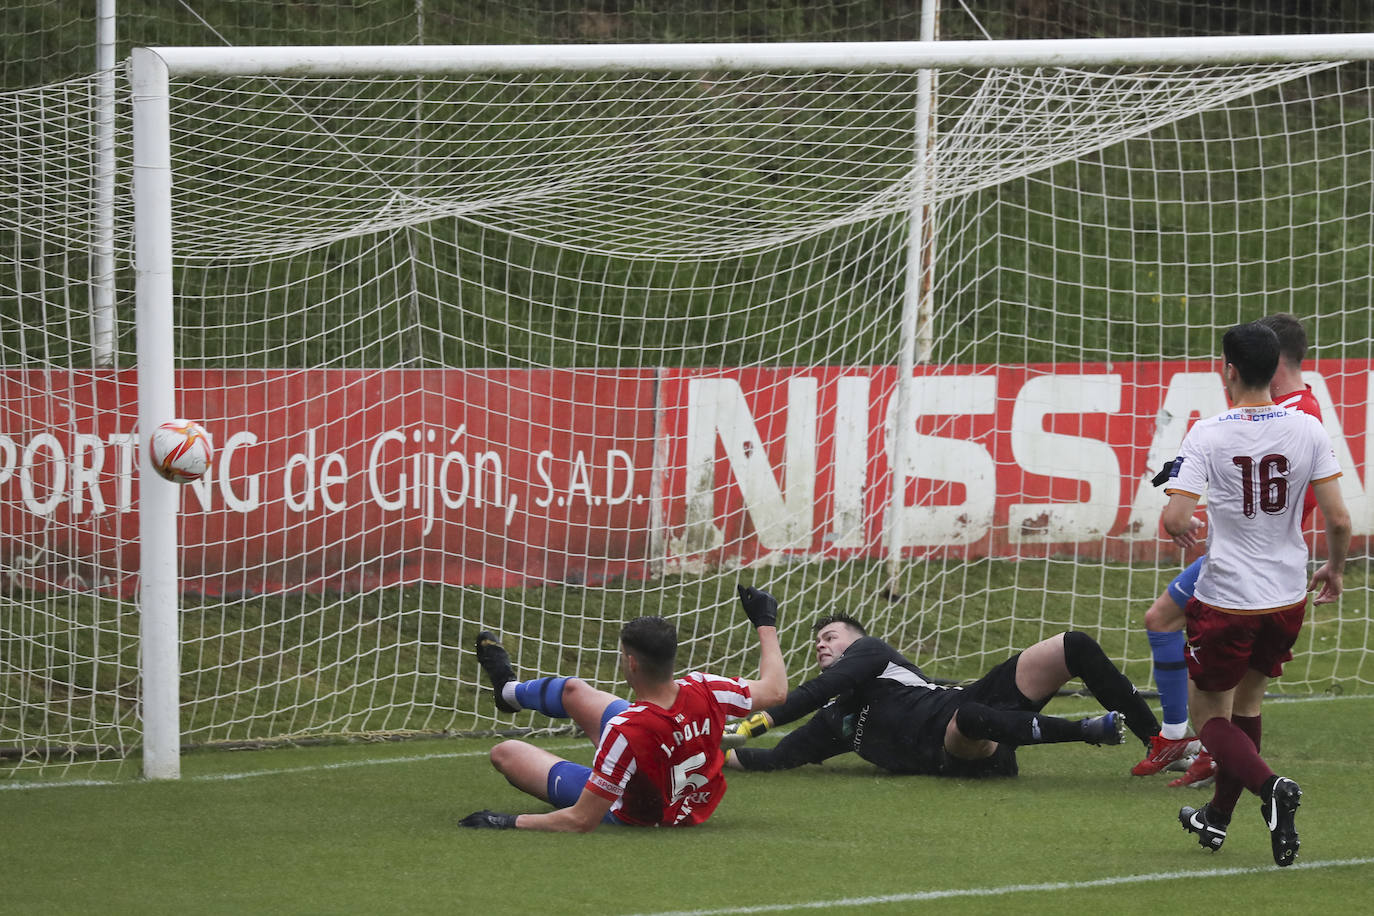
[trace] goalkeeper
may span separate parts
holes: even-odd
[[[960,688],[933,684],[917,666],[879,638],[868,636],[861,623],[846,614],[823,616],[812,626],[821,674],[790,691],[785,702],[727,727],[727,767],[749,770],[780,770],[818,762],[848,752],[891,772],[959,777],[1017,775],[1017,746],[1074,741],[1096,744],[1121,744],[1126,726],[1147,746],[1160,725],[1144,700],[1091,637],[1074,630],[1051,637],[1005,660],[973,684]],[[1051,697],[1073,677],[1079,677],[1092,694],[1109,712],[1102,716],[1074,721],[1040,713]],[[745,740],[813,712],[817,713],[771,748],[744,748]]]

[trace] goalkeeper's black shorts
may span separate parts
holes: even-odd
[[[1038,702],[1031,701],[1016,687],[1015,676],[1021,653],[1018,653],[992,669],[981,678],[959,691],[955,700],[932,724],[938,726],[939,740],[942,751],[945,730],[961,704],[969,702],[977,702],[996,709],[1037,712],[1044,708],[1049,698]],[[943,752],[939,768],[940,775],[957,777],[1014,776],[1019,772],[1014,747],[1002,742],[991,757],[978,760],[964,760]]]

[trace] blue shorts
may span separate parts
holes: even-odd
[[[571,807],[579,798],[592,772],[590,768],[568,761],[560,761],[551,767],[547,777],[546,789],[549,802],[557,808]],[[629,702],[622,700],[615,700],[607,706],[602,715],[600,727],[603,734],[608,723],[614,716],[618,715],[630,706]],[[611,812],[607,812],[602,822],[609,824],[617,824],[624,823]]]
[[[1189,601],[1194,595],[1197,580],[1203,564],[1206,558],[1205,554],[1193,562],[1171,581],[1167,588],[1168,593],[1173,600],[1181,609],[1186,607]]]

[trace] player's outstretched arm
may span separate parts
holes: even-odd
[[[774,747],[762,748],[739,747],[729,751],[726,758],[726,766],[737,770],[765,771],[786,770],[812,763],[819,763],[834,756],[852,751],[852,743],[823,716],[816,716],[788,733]]]
[[[767,592],[748,586],[738,586],[737,590],[742,607],[757,630],[761,648],[760,677],[756,680],[746,680],[752,697],[752,704],[755,709],[762,709],[778,705],[787,698],[787,675],[776,627],[777,617],[777,601]]]
[[[765,712],[756,712],[742,720],[726,724],[721,743],[722,748],[728,750],[743,746],[748,739],[760,736],[768,731],[773,725],[771,717]]]
[[[502,829],[518,828],[559,832],[587,833],[596,828],[602,821],[613,803],[597,794],[584,789],[574,806],[546,813],[513,815],[486,810],[474,812],[460,821],[461,826],[473,828]]]
[[[1342,496],[1337,478],[1331,478],[1312,485],[1325,522],[1328,559],[1313,575],[1308,587],[1309,591],[1320,588],[1313,601],[1314,606],[1338,601],[1343,589],[1343,571],[1351,537],[1351,523],[1349,513]]]
[[[499,812],[488,809],[482,809],[471,813],[460,820],[460,826],[475,829],[514,829],[516,825],[517,815]]]

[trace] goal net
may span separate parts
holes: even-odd
[[[895,64],[672,67],[670,46],[639,66],[375,75],[314,74],[170,77],[171,415],[201,420],[216,441],[212,473],[176,493],[179,740],[184,745],[275,743],[345,736],[492,732],[547,723],[496,713],[470,650],[478,629],[498,631],[522,675],[573,674],[617,690],[616,632],[632,616],[661,613],[679,625],[681,668],[750,673],[756,644],[733,595],[739,582],[777,594],[793,684],[811,673],[810,624],[822,612],[850,612],[940,679],[972,678],[1015,650],[1068,627],[1089,631],[1143,689],[1150,675],[1142,614],[1187,559],[1157,535],[1162,497],[1148,482],[1195,418],[1225,407],[1214,357],[1225,328],[1279,310],[1302,317],[1313,342],[1307,369],[1346,475],[1341,479],[1361,538],[1374,524],[1363,488],[1371,361],[1374,146],[1370,68],[1330,63],[943,68],[936,75]],[[0,764],[68,766],[126,756],[142,743],[139,599],[151,544],[168,543],[138,509],[153,487],[138,455],[139,366],[159,318],[134,296],[134,185],[139,175],[124,81],[114,114],[113,277],[99,277],[93,252],[101,237],[98,83],[80,80],[7,96],[0,187],[0,518]],[[1357,562],[1340,605],[1314,610],[1279,690],[1369,690],[1369,593]],[[98,289],[112,290],[111,335],[102,338]]]

